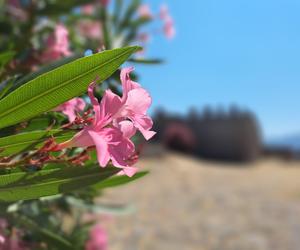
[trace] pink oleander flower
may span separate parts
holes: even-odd
[[[74,121],[76,117],[76,113],[84,110],[86,105],[85,101],[81,98],[74,98],[62,104],[53,110],[54,111],[59,111],[66,115],[68,118],[70,122],[72,122]]]
[[[18,236],[18,232],[15,232],[14,235],[5,238],[3,243],[0,243],[0,250],[28,250],[31,249],[27,247],[25,243],[21,240],[19,234]]]
[[[176,33],[176,32],[173,19],[170,17],[169,17],[165,20],[163,28],[165,36],[169,39],[175,38],[174,37]]]
[[[147,33],[140,33],[138,36],[138,40],[143,43],[148,43],[151,38],[149,34]]]
[[[0,219],[0,248],[1,250],[4,245],[6,241],[7,240],[5,234],[4,236],[4,231],[7,226],[7,224],[6,220],[5,220],[1,218]]]
[[[141,5],[140,5],[138,9],[138,13],[140,17],[145,18],[152,19],[153,16],[151,12],[150,6],[147,4],[143,4]]]
[[[87,15],[89,15],[93,14],[94,10],[94,6],[92,4],[88,4],[81,7],[81,12]]]
[[[8,224],[6,220],[2,218],[0,218],[0,250],[27,250],[31,249],[28,244],[25,243],[22,239],[23,234],[22,233],[21,231],[14,228],[12,230],[9,234],[3,232],[8,228]]]
[[[160,17],[163,22],[163,31],[165,35],[168,39],[172,39],[175,36],[176,32],[174,24],[174,21],[169,12],[168,6],[166,5],[162,5],[160,9]]]
[[[162,4],[164,5],[161,5],[160,9],[159,16],[161,20],[165,20],[169,15],[170,17],[169,10],[169,9],[167,5],[166,4]]]
[[[142,133],[144,137],[148,140],[156,134],[151,130],[153,123],[151,118],[146,115],[152,101],[148,92],[137,83],[132,81],[129,75],[133,68],[126,68],[121,71],[121,80],[124,94],[120,97],[109,90],[106,90],[100,104],[93,93],[95,83],[91,84],[88,89],[88,93],[94,112],[94,117],[92,123],[84,126],[82,130],[76,134],[73,138],[66,142],[57,145],[53,150],[61,150],[65,148],[76,147],[87,147],[96,146],[97,158],[100,166],[105,168],[111,159],[113,165],[122,169],[120,173],[129,176],[133,176],[137,171],[136,167],[132,167],[137,161],[134,143],[129,139],[135,134],[137,129]]]
[[[129,176],[132,176],[136,173],[137,169],[131,166],[136,162],[132,161],[135,151],[135,147],[133,143],[130,139],[134,134],[135,132],[134,128],[131,122],[127,121],[123,121],[116,124],[119,127],[112,126],[112,115],[116,113],[121,106],[121,101],[109,90],[106,91],[100,104],[94,95],[93,90],[95,86],[95,82],[88,87],[88,92],[94,111],[94,117],[93,122],[89,125],[87,125],[70,140],[66,142],[59,144],[55,147],[55,150],[59,150],[72,147],[85,147],[96,146],[97,156],[100,167],[106,167],[111,159],[113,165],[122,169],[121,172]]]
[[[102,26],[100,22],[99,21],[85,20],[81,20],[77,25],[78,32],[79,32],[81,36],[92,39],[101,39],[102,37]]]
[[[46,42],[47,46],[46,50],[41,54],[42,61],[50,61],[59,59],[64,56],[68,56],[72,54],[69,48],[69,41],[68,34],[69,34],[67,29],[63,24],[59,24],[57,25],[56,25],[54,33],[49,36]]]
[[[100,226],[102,225],[96,224],[91,230],[89,234],[89,238],[85,245],[85,250],[107,250],[108,248],[108,237],[106,231]]]
[[[147,115],[147,111],[151,105],[152,101],[150,94],[137,83],[130,79],[130,73],[135,69],[132,67],[130,68],[124,68],[121,72],[121,79],[123,90],[123,95],[121,99],[120,99],[122,104],[120,109],[118,111],[113,117],[115,123],[128,119],[133,123],[133,126],[141,132],[145,138],[147,140],[151,139],[156,133],[151,130],[153,123],[152,119]]]

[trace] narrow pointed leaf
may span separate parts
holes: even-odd
[[[42,227],[33,220],[30,218],[23,215],[17,215],[19,216],[15,216],[17,221],[17,223],[26,228],[32,232],[39,238],[44,241],[51,244],[53,246],[57,247],[59,249],[72,250],[73,248],[72,244],[68,240],[46,228]]]
[[[141,0],[132,0],[130,4],[126,10],[124,14],[124,16],[120,24],[119,30],[121,31],[124,28],[129,24],[132,17],[135,14],[137,10],[140,5]]]
[[[87,203],[80,199],[70,196],[66,198],[67,202],[73,207],[75,207],[84,211],[85,212],[89,212],[99,214],[104,214],[109,215],[107,214],[116,215],[127,214],[134,211],[134,207],[129,205],[123,206],[125,205],[107,204],[98,204],[100,203],[93,204]]]
[[[14,78],[12,78],[0,84],[0,99],[2,99],[9,91],[12,87],[14,83]]]
[[[24,133],[22,133],[6,137],[0,138],[0,156],[6,156],[19,153],[21,152],[35,149],[43,145],[43,144],[47,138],[54,137],[56,142],[62,142],[68,140],[76,133],[72,131],[52,130],[48,131],[35,131]]]
[[[36,71],[26,75],[18,80],[16,82],[13,86],[11,91],[10,92],[16,89],[22,85],[36,78],[41,75],[46,73],[59,67],[76,60],[80,58],[80,55],[78,54],[74,54],[74,55],[55,61],[41,67]]]
[[[101,189],[118,186],[123,185],[124,185],[131,182],[143,177],[149,173],[150,172],[144,171],[142,172],[136,173],[133,177],[123,176],[114,176],[102,182],[97,183],[92,186],[93,188],[97,189]]]
[[[115,6],[114,10],[113,19],[114,25],[117,25],[119,21],[121,10],[122,10],[123,0],[116,0],[115,2]]]
[[[48,72],[28,82],[8,95],[0,101],[0,128],[16,124],[29,119],[44,112],[48,111],[56,107],[60,104],[76,96],[78,96],[86,92],[88,86],[98,75],[101,81],[106,79],[120,67],[129,57],[133,53],[141,48],[134,46],[119,49],[109,50],[90,56],[79,59]]]
[[[36,199],[42,197],[66,193],[100,183],[104,180],[117,173],[119,170],[111,167],[102,169],[98,166],[90,167],[78,167],[68,167],[60,169],[48,170],[44,170],[31,174],[22,172],[4,175],[0,175],[0,202],[13,202],[21,200],[25,200]]]
[[[11,51],[7,51],[7,52],[0,53],[0,68],[4,66],[6,64],[14,57],[15,53],[16,52]]]
[[[160,59],[151,59],[137,58],[133,58],[128,61],[130,62],[142,64],[159,64],[164,63],[164,61]]]

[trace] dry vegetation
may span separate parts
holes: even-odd
[[[108,223],[111,250],[225,250],[269,250],[298,250],[300,245],[300,162],[288,162],[272,159],[264,159],[254,164],[244,165],[209,162],[171,153],[167,153],[163,158],[148,158],[141,161],[139,165],[151,170],[151,174],[143,179],[124,187],[106,192],[105,197],[106,201],[130,203],[135,204],[137,211],[129,215],[116,217]]]

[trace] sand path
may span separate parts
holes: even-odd
[[[151,174],[143,179],[129,185],[107,191],[104,197],[105,201],[130,203],[135,204],[137,211],[129,215],[116,217],[113,221],[109,223],[110,245],[110,250],[232,250],[300,250],[300,162],[288,163],[277,160],[267,159],[246,166],[203,161],[169,152],[162,158],[149,158],[141,161],[140,165],[151,170]]]

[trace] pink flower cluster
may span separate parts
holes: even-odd
[[[76,113],[84,110],[86,105],[86,104],[82,98],[74,98],[62,104],[58,107],[53,110],[54,111],[59,111],[66,115],[68,118],[70,122],[71,122],[75,121],[76,115]]]
[[[76,147],[87,147],[96,146],[97,158],[100,166],[105,168],[111,160],[113,165],[122,169],[120,173],[128,176],[132,176],[136,173],[137,169],[134,165],[137,160],[134,143],[130,140],[138,129],[147,141],[154,136],[155,132],[151,130],[153,123],[151,118],[146,114],[151,104],[152,100],[148,92],[137,83],[130,79],[130,73],[134,68],[126,68],[121,71],[121,79],[123,90],[123,96],[120,97],[109,90],[106,90],[100,104],[93,93],[96,82],[92,83],[88,89],[88,93],[94,112],[94,116],[91,123],[85,125],[81,131],[68,141],[57,145],[54,150],[61,150],[65,148]]]
[[[151,12],[150,7],[148,4],[143,4],[141,5],[140,5],[138,9],[138,13],[140,17],[149,19],[153,18],[153,16]]]
[[[69,40],[68,36],[69,34],[67,28],[62,24],[57,24],[53,33],[48,38],[46,42],[47,48],[42,54],[40,59],[44,62],[46,62],[59,59],[64,56],[68,56],[72,54],[69,48]]]
[[[30,249],[28,245],[21,239],[22,237],[22,232],[14,228],[11,231],[8,236],[5,232],[9,226],[6,220],[2,218],[0,220],[0,250],[25,250]]]
[[[102,25],[99,21],[87,20],[79,20],[77,27],[78,33],[83,37],[89,39],[96,39],[100,40],[103,36],[102,31]],[[174,38],[176,32],[173,19],[170,13],[167,5],[162,5],[160,9],[159,16],[163,23],[162,31],[167,38],[170,39]],[[137,13],[140,18],[151,19],[151,20],[155,18],[155,16],[152,12],[149,4],[142,4],[137,8]],[[146,43],[150,40],[150,35],[144,32],[137,35],[137,39],[141,44],[144,48]],[[81,9],[82,13],[89,15],[93,14],[94,11],[92,3],[87,5],[84,5]],[[111,2],[106,0],[98,0],[102,6],[106,6]],[[140,54],[144,54],[145,51],[141,51]]]
[[[99,21],[85,20],[80,20],[77,26],[78,32],[84,37],[92,39],[101,39],[102,37],[102,25]]]
[[[160,9],[159,18],[162,20],[163,24],[163,32],[168,39],[170,39],[174,38],[176,32],[174,24],[174,21],[170,13],[167,5],[162,5]],[[153,17],[150,7],[148,4],[143,4],[139,6],[138,11],[138,15],[143,18],[145,18],[152,19]],[[146,39],[141,40],[139,36],[139,41],[140,39],[143,43],[145,40]],[[145,37],[145,35],[142,36]],[[149,35],[146,36],[149,37]]]
[[[88,241],[85,244],[85,250],[106,250],[108,249],[107,244],[108,246],[108,237],[106,231],[100,226],[102,225],[97,224],[90,230],[89,237]]]
[[[174,21],[172,17],[169,12],[168,6],[166,5],[162,5],[160,11],[160,17],[164,24],[163,25],[163,29],[165,34],[167,38],[171,39],[174,38],[176,32],[175,30]]]
[[[89,15],[93,14],[94,10],[94,8],[93,4],[87,4],[82,7],[81,8],[82,13],[87,14],[85,15]]]

